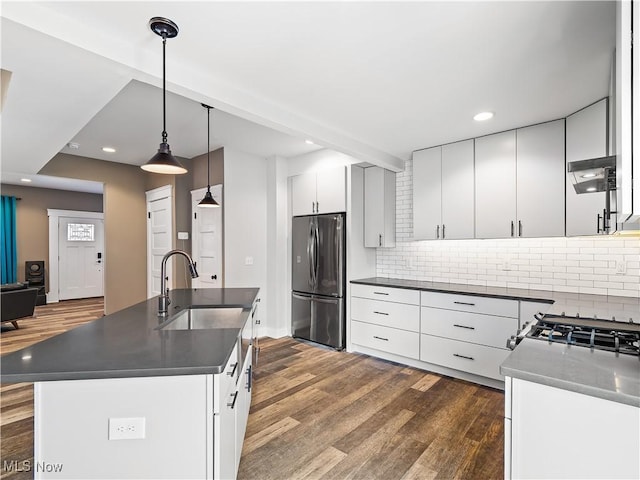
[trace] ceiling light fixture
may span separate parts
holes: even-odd
[[[159,147],[158,152],[145,164],[140,167],[144,170],[155,173],[166,174],[182,174],[188,171],[171,153],[169,144],[167,143],[166,120],[166,61],[165,57],[166,43],[166,39],[176,37],[178,33],[178,26],[172,21],[162,17],[152,17],[149,22],[149,27],[153,32],[162,37],[163,47],[163,121],[162,142]]]
[[[211,193],[210,186],[210,113],[211,107],[205,104],[200,104],[207,109],[207,190],[203,199],[199,202],[198,207],[204,207],[209,208],[220,207],[219,203],[214,199]]]
[[[581,175],[581,178],[592,178],[597,176],[597,174],[595,173],[587,173],[583,175]]]
[[[116,149],[111,147],[102,147],[102,151],[106,152],[107,153],[115,153],[116,151]]]
[[[32,182],[32,180],[28,178],[21,178],[20,180],[21,182],[30,183]]]
[[[476,121],[485,121],[490,119],[494,116],[494,112],[490,112],[486,111],[488,112],[481,112],[475,115],[473,118]]]
[[[598,189],[595,187],[588,187],[586,190],[586,192],[594,192]]]

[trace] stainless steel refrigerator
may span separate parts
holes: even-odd
[[[305,339],[341,350],[345,348],[345,306],[344,302],[345,282],[345,213],[292,217],[292,336]]]

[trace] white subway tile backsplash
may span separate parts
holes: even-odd
[[[636,297],[640,296],[640,237],[625,237],[601,236],[557,238],[426,241],[413,241],[412,204],[412,166],[410,160],[404,164],[406,169],[396,175],[396,248],[377,248],[377,272],[378,276],[441,282],[568,292],[616,295]],[[618,262],[624,262],[625,274],[617,274]]]

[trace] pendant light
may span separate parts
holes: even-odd
[[[158,152],[145,164],[140,167],[144,170],[155,173],[166,174],[183,174],[188,171],[171,153],[169,144],[167,143],[166,120],[166,64],[165,59],[166,39],[176,37],[178,33],[178,26],[171,20],[161,17],[152,17],[149,22],[149,27],[153,32],[162,37],[163,47],[163,121],[162,142],[159,147]]]
[[[214,199],[211,193],[210,186],[210,121],[210,113],[211,107],[205,104],[200,104],[207,109],[207,190],[203,199],[199,202],[198,207],[204,207],[209,208],[220,207],[219,203]]]

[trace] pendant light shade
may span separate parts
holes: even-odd
[[[164,174],[185,174],[187,170],[172,154],[167,140],[166,123],[166,60],[165,56],[166,44],[166,39],[176,37],[178,33],[178,27],[174,22],[168,19],[160,17],[152,17],[149,22],[149,27],[153,32],[162,37],[163,47],[163,121],[162,142],[159,147],[158,152],[145,164],[140,167],[144,170],[150,172]]]
[[[207,190],[203,199],[199,202],[198,207],[212,208],[220,206],[218,202],[214,199],[211,193],[210,186],[210,113],[211,107],[205,104],[200,104],[207,109]]]

